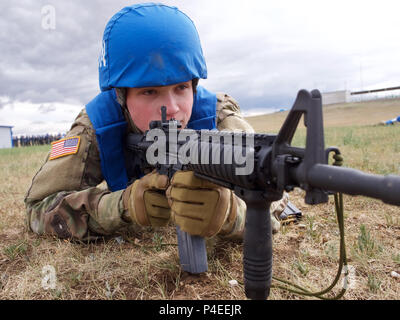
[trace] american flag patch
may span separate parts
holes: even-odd
[[[52,143],[49,160],[51,160],[64,156],[72,154],[76,154],[78,150],[80,142],[80,137],[78,136],[74,136],[76,137],[71,137],[52,142]]]

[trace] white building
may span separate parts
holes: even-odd
[[[12,126],[4,126],[0,125],[0,148],[12,148],[13,145],[12,140]]]
[[[341,103],[345,103],[350,102],[350,91],[344,90],[340,91],[328,92],[322,93],[322,104],[325,105]]]

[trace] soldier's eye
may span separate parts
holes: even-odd
[[[187,89],[189,86],[185,84],[180,84],[182,85],[178,85],[177,88],[177,89],[182,91],[183,90]]]
[[[149,90],[144,90],[142,93],[142,94],[147,96],[154,95],[156,92],[156,90],[152,89],[147,89]]]

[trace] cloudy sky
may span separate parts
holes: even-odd
[[[196,0],[169,0],[162,3],[177,6],[192,18],[199,32],[208,68],[209,78],[200,82],[211,91],[224,91],[232,95],[239,103],[245,114],[290,107],[299,89],[319,89],[323,92],[347,89],[351,91],[400,85],[400,40],[398,35],[400,28],[400,2],[384,0],[378,1],[338,0],[334,1]],[[36,134],[67,131],[80,109],[99,92],[97,69],[103,31],[108,20],[124,6],[145,1],[105,1],[100,0],[82,1],[0,0],[0,125],[12,125],[14,134]]]

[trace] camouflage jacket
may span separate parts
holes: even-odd
[[[53,235],[63,238],[72,238],[81,240],[92,239],[102,235],[111,235],[122,228],[132,224],[131,220],[122,200],[123,190],[112,192],[108,189],[102,175],[99,151],[95,132],[84,108],[73,123],[66,137],[79,136],[80,140],[79,148],[76,154],[68,155],[51,160],[48,155],[45,162],[33,178],[32,183],[25,197],[25,203],[27,211],[27,225],[34,233]],[[217,130],[241,130],[249,132],[254,132],[253,128],[242,117],[238,103],[229,95],[222,93],[217,93]],[[236,223],[236,230],[243,230],[244,221],[240,219]]]

